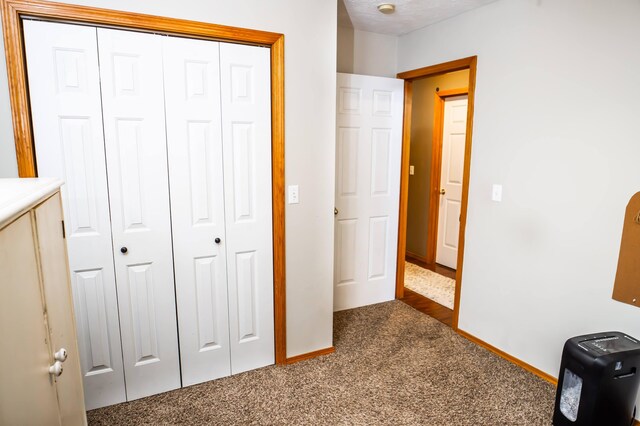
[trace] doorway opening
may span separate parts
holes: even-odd
[[[457,330],[460,302],[461,279],[464,254],[464,240],[467,211],[476,63],[476,56],[397,74],[405,83],[405,99],[401,177],[399,229],[396,286],[396,297]]]

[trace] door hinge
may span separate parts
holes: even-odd
[[[62,229],[62,235],[63,239],[66,239],[65,227],[64,220],[61,221]]]

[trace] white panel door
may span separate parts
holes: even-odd
[[[126,401],[115,284],[111,230],[105,161],[96,34],[96,28],[73,25],[32,21],[26,20],[24,24],[25,43],[38,175],[42,177],[58,177],[66,181],[61,190],[66,221],[65,225],[82,371],[87,410]]]
[[[232,375],[274,363],[273,274],[271,160],[270,50],[266,48],[224,43],[220,43],[221,92],[224,165],[226,240],[221,243],[226,246],[228,280],[231,357]]]
[[[164,37],[163,42],[165,96],[175,273],[182,376],[184,386],[231,375],[228,314],[223,169],[220,105],[219,46],[217,42],[170,37]]]
[[[394,299],[397,249],[403,98],[403,80],[369,76],[337,73],[336,206],[334,281],[334,310],[338,311]]]
[[[441,191],[438,218],[438,231],[436,257],[436,262],[453,269],[457,268],[458,245],[463,176],[466,133],[467,101],[467,95],[448,98],[445,101],[443,123],[441,178]]]
[[[169,199],[164,106],[161,36],[116,30],[98,29],[98,40],[101,71],[105,139],[115,261],[127,395],[130,400],[180,387],[180,383]]]

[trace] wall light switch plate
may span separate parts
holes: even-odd
[[[501,202],[502,200],[502,185],[498,184],[493,184],[492,191],[492,200],[497,202]]]
[[[299,202],[299,186],[297,185],[289,185],[288,188],[288,203],[291,204],[298,204]]]
[[[410,165],[409,170],[409,175],[414,175],[414,166],[412,165]]]

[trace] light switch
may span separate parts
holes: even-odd
[[[299,203],[299,186],[297,185],[289,185],[288,188],[288,203],[291,204],[295,204]]]
[[[409,173],[410,175],[414,175],[414,166],[412,165],[410,165],[409,169]]]
[[[492,200],[497,202],[501,202],[502,200],[502,185],[498,184],[493,184],[492,191]]]

